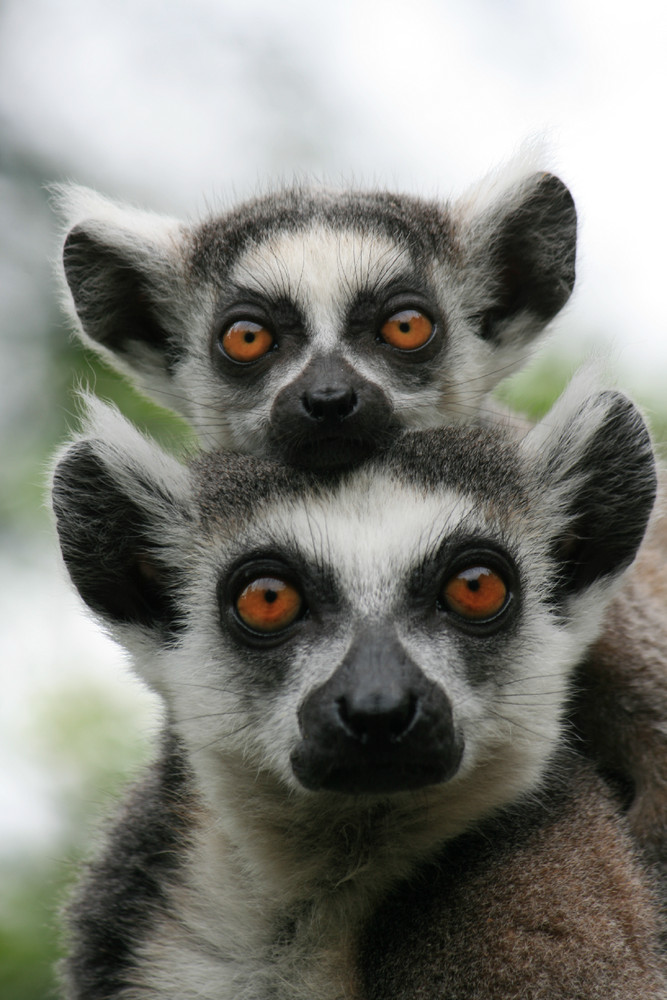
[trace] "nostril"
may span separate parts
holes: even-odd
[[[358,402],[357,395],[354,389],[349,389],[345,392],[336,400],[336,415],[339,420],[343,420],[356,410]]]
[[[302,394],[301,401],[303,408],[310,418],[318,422],[340,422],[354,413],[358,405],[358,399],[356,391],[352,387],[338,388],[331,388],[327,387]]]
[[[412,692],[404,692],[398,700],[390,704],[380,695],[357,702],[344,696],[338,699],[337,704],[340,719],[348,733],[364,745],[378,745],[397,742],[409,731],[416,717],[418,701]]]
[[[336,406],[336,416],[341,420],[352,414],[356,410],[358,403],[357,395],[355,391],[350,388],[337,399]]]

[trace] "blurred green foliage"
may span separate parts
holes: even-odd
[[[590,342],[576,353],[552,348],[542,353],[524,369],[502,382],[495,394],[497,398],[511,409],[524,415],[532,421],[538,420],[546,413],[563,391],[576,371],[592,357],[602,357],[600,345]],[[663,394],[646,388],[630,393],[642,410],[649,424],[658,455],[665,456],[667,452],[667,400]]]
[[[12,1000],[41,1000],[56,995],[54,968],[61,949],[58,912],[101,823],[126,782],[149,757],[150,740],[145,730],[152,728],[142,708],[123,697],[111,697],[107,688],[65,686],[54,695],[35,701],[35,714],[27,737],[32,750],[32,764],[42,768],[57,784],[53,791],[58,802],[61,827],[47,853],[39,856],[23,852],[0,856],[0,883],[3,887],[0,904],[0,996]]]
[[[0,876],[3,882],[3,901],[0,910],[0,991],[4,997],[20,1000],[43,1000],[53,994],[53,967],[58,955],[58,945],[54,927],[54,900],[62,894],[62,882],[58,880],[55,866],[45,862],[38,864],[25,862],[18,868],[14,866],[8,871],[6,865],[0,866]]]
[[[531,420],[538,420],[545,414],[564,389],[578,365],[574,359],[561,353],[550,353],[540,357],[526,368],[502,382],[495,395],[511,409],[524,415]]]

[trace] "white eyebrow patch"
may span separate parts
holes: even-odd
[[[299,307],[304,314],[313,346],[320,350],[330,350],[340,345],[340,328],[347,308],[356,295],[366,290],[380,289],[400,277],[405,270],[407,250],[385,236],[352,229],[336,230],[323,224],[315,224],[305,231],[279,233],[253,246],[238,261],[230,276],[236,284],[270,299],[286,298]]]
[[[344,592],[358,613],[371,617],[389,613],[410,573],[438,548],[447,536],[453,534],[465,524],[466,529],[485,528],[485,519],[478,503],[471,497],[458,491],[447,489],[427,493],[401,483],[392,475],[381,474],[358,473],[352,485],[342,485],[333,496],[327,495],[303,504],[287,502],[266,513],[263,520],[263,532],[280,544],[283,538],[286,548],[292,548],[295,540],[302,555],[310,564],[333,568]]]

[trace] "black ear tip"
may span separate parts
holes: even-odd
[[[654,451],[649,429],[640,411],[631,399],[621,392],[612,389],[601,392],[599,400],[605,411],[605,416],[596,436],[599,442],[599,450],[608,455],[616,455],[618,462],[621,455],[626,455],[623,465],[625,475],[630,475],[631,471],[644,467],[647,481],[657,483],[657,471]]]
[[[93,460],[100,464],[100,461],[96,454],[95,447],[96,441],[92,439],[86,439],[73,442],[68,446],[66,450],[58,461],[56,468],[66,467],[73,470],[77,468],[80,463],[87,463]]]
[[[65,251],[76,248],[81,242],[89,239],[88,235],[83,225],[79,224],[74,226],[67,232],[64,243],[64,247]]]
[[[141,625],[174,635],[181,626],[174,593],[178,575],[165,559],[160,540],[160,519],[154,514],[152,498],[155,492],[147,482],[137,478],[129,467],[124,471],[135,478],[128,480],[114,471],[113,464],[105,464],[103,442],[94,439],[76,442],[63,455],[53,473],[52,501],[61,551],[73,583],[88,606],[108,622]],[[141,498],[142,491],[152,496]]]
[[[91,440],[83,440],[71,444],[57,462],[53,475],[51,495],[56,516],[66,496],[71,495],[73,491],[80,492],[92,488],[104,473],[104,465],[95,450],[95,442]]]
[[[560,225],[571,232],[572,238],[576,238],[576,231],[577,215],[574,199],[568,187],[558,176],[548,172],[543,172],[535,176],[536,182],[534,192],[529,200],[546,215],[553,216],[560,220]]]
[[[86,230],[83,224],[76,224],[66,235],[63,246],[62,256],[66,275],[68,275],[70,269],[80,263],[95,245],[95,241]]]
[[[625,437],[632,436],[636,452],[646,455],[654,466],[653,450],[650,433],[647,425],[641,413],[633,401],[621,392],[613,389],[603,391],[600,396],[600,400],[605,406],[607,413],[605,423],[605,427],[610,433],[621,434]]]
[[[563,201],[574,205],[574,199],[567,185],[556,175],[550,172],[541,172],[536,175],[537,182],[537,186],[544,194],[563,199]]]
[[[55,468],[54,477],[55,483],[60,479],[77,484],[83,481],[89,481],[98,477],[104,471],[104,464],[98,453],[101,442],[93,438],[76,441],[69,445],[58,460]]]
[[[99,519],[100,488],[108,483],[109,477],[103,463],[96,450],[96,442],[92,440],[82,440],[70,445],[58,461],[53,474],[51,492],[51,500],[60,542],[66,562],[73,548],[73,540],[83,529],[85,523]]]
[[[635,405],[625,394],[615,389],[604,389],[599,392],[598,403],[604,408],[606,415],[605,420],[606,424],[628,425],[643,422]]]
[[[572,479],[573,487],[570,502],[570,521],[559,543],[560,558],[564,560],[563,585],[565,590],[577,591],[602,578],[616,576],[632,562],[643,539],[657,494],[657,469],[649,431],[638,408],[623,394],[615,390],[605,390],[596,395],[574,415],[573,424],[585,433],[587,421],[592,420],[594,429],[590,434],[582,433],[583,444],[573,464],[566,469],[566,475]],[[571,537],[577,541],[573,547],[570,543]]]

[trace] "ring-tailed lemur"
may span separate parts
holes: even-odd
[[[84,340],[137,380],[149,394],[188,417],[205,443],[319,468],[352,463],[372,452],[404,427],[421,428],[474,419],[487,411],[486,397],[501,379],[524,364],[532,341],[569,298],[574,282],[576,218],[572,197],[561,181],[549,174],[532,174],[499,191],[491,185],[453,207],[392,194],[291,189],[256,200],[195,227],[117,206],[84,189],[64,189],[60,197],[69,223],[62,260],[77,323]]]
[[[72,310],[84,340],[137,380],[148,393],[189,417],[205,445],[229,447],[323,470],[360,460],[403,429],[495,419],[487,394],[500,380],[523,364],[537,335],[568,299],[574,283],[577,214],[566,186],[548,173],[504,177],[451,206],[392,194],[289,189],[248,203],[228,213],[191,226],[119,206],[79,188],[61,190],[61,201],[68,223],[63,259]],[[636,838],[667,871],[667,737],[667,685],[654,664],[656,644],[667,648],[662,612],[635,573],[632,592],[617,610],[613,641],[600,644],[581,678],[577,724],[603,768],[619,776],[633,805],[630,816]],[[654,646],[635,640],[638,612]],[[651,731],[633,721],[652,717]],[[662,563],[667,546],[660,544],[658,558]]]
[[[525,868],[530,842],[512,845],[517,826],[532,827],[563,865],[552,887],[542,881],[537,937],[572,937],[548,996],[565,998],[575,975],[587,1000],[667,997],[658,957],[652,896],[616,813],[584,764],[564,750],[563,717],[572,673],[601,629],[606,607],[641,541],[655,497],[655,468],[648,433],[632,403],[613,391],[584,394],[578,383],[521,442],[505,429],[449,427],[407,434],[359,468],[320,476],[255,457],[221,452],[204,454],[187,468],[161,452],[99,403],[87,435],[61,454],[53,479],[53,502],[64,561],[81,596],[133,658],[136,671],[165,700],[166,720],[162,755],[129,799],[101,857],[93,863],[69,916],[75,944],[66,968],[68,998],[211,1000],[348,1000],[373,993],[374,935],[383,924],[377,909],[389,892],[444,846],[465,859],[453,882],[463,898],[480,899],[479,872],[493,886],[493,861],[464,832],[482,823],[482,844],[498,843],[495,889]],[[497,948],[496,978],[505,983],[506,939],[490,920],[478,933],[479,959],[458,955],[459,993],[472,997],[476,974],[488,975],[488,955]],[[600,835],[609,853],[581,888],[579,876]],[[563,925],[568,866],[580,908]],[[516,983],[535,964],[516,951]],[[517,892],[515,931],[527,934]],[[446,920],[447,900],[438,894],[436,920]],[[618,919],[619,897],[629,889],[632,897]]]

